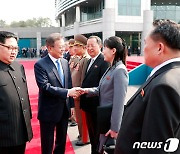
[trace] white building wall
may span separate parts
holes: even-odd
[[[102,32],[102,27],[103,27],[102,23],[102,19],[95,19],[97,20],[93,20],[90,22],[84,22],[80,23],[79,32],[79,33],[83,34],[90,33]],[[88,32],[87,30],[88,28]]]
[[[143,28],[143,24],[141,23],[128,23],[116,22],[115,26],[115,30],[118,31],[119,31],[126,32],[124,31],[131,32],[141,32]]]
[[[141,15],[139,16],[119,16],[118,13],[118,0],[105,0],[105,8],[103,11],[103,17],[102,19],[98,19],[85,22],[79,22],[80,14],[79,12],[80,8],[76,7],[76,22],[72,25],[62,28],[60,29],[63,29],[63,34],[65,37],[68,36],[72,36],[78,33],[84,34],[89,33],[103,32],[103,39],[115,35],[116,30],[117,31],[128,32],[141,32],[146,31],[147,27],[151,27],[150,26],[152,22],[152,15],[144,15],[151,18],[148,22],[143,19],[145,10],[150,10],[151,8],[151,0],[141,0]],[[67,11],[65,10],[72,8],[70,7],[80,6],[80,1],[73,0],[71,5],[67,6],[63,11]],[[143,38],[147,33],[148,32],[143,32]],[[81,0],[82,3],[86,0]],[[71,0],[67,1],[70,2],[70,1]],[[140,46],[143,47],[143,46],[144,45]],[[61,12],[60,10],[59,13]]]

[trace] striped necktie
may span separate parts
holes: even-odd
[[[63,87],[64,85],[64,76],[61,64],[60,64],[59,60],[56,60],[57,68],[59,76],[62,82]]]

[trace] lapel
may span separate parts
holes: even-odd
[[[141,91],[143,89],[150,84],[152,80],[162,73],[172,68],[175,68],[180,67],[180,62],[173,62],[171,63],[166,65],[161,68],[156,72],[142,85],[136,92],[129,100],[126,105],[127,106],[131,104],[136,97]]]
[[[87,66],[85,72],[86,70],[85,75],[88,73],[87,70],[89,65],[91,61],[91,59],[89,59],[87,63]]]
[[[106,74],[110,74],[112,71],[111,67],[109,67],[103,75],[99,83],[99,88],[103,82],[106,78],[106,76],[105,78]]]
[[[53,72],[60,83],[62,85],[63,85],[60,78],[56,67],[52,60],[51,60],[49,56],[47,56],[47,63],[48,63],[47,67],[49,67]],[[63,67],[63,66],[62,65],[62,67]],[[63,69],[63,71],[64,71],[64,70]]]
[[[88,64],[86,69],[85,78],[84,79],[92,72],[95,67],[99,67],[98,66],[100,59],[102,59],[103,58],[101,52],[99,55],[89,69],[87,73],[87,69],[90,63],[91,59],[88,60]]]
[[[106,77],[108,73],[109,78],[111,76],[113,71],[118,65],[122,64],[122,62],[121,61],[117,62],[114,66],[108,68],[106,71],[103,75],[99,83],[99,88],[103,82],[106,78]]]

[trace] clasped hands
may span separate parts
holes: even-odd
[[[86,88],[75,87],[73,88],[68,90],[68,96],[75,98],[77,98],[81,95],[86,94],[84,93],[88,93],[88,89]]]

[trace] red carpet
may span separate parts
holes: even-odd
[[[28,87],[30,98],[31,107],[32,111],[33,117],[31,121],[32,122],[33,134],[34,135],[33,138],[30,143],[27,143],[26,152],[26,154],[39,154],[41,153],[40,142],[40,134],[39,121],[37,119],[37,115],[38,97],[38,88],[36,84],[34,73],[34,65],[35,61],[22,61],[20,60],[19,62],[24,65],[27,78]],[[74,150],[68,136],[67,135],[66,150],[65,154],[75,154]]]
[[[142,56],[128,56],[127,59],[127,65],[126,65],[128,72],[132,70],[141,64],[144,63],[144,57]]]

